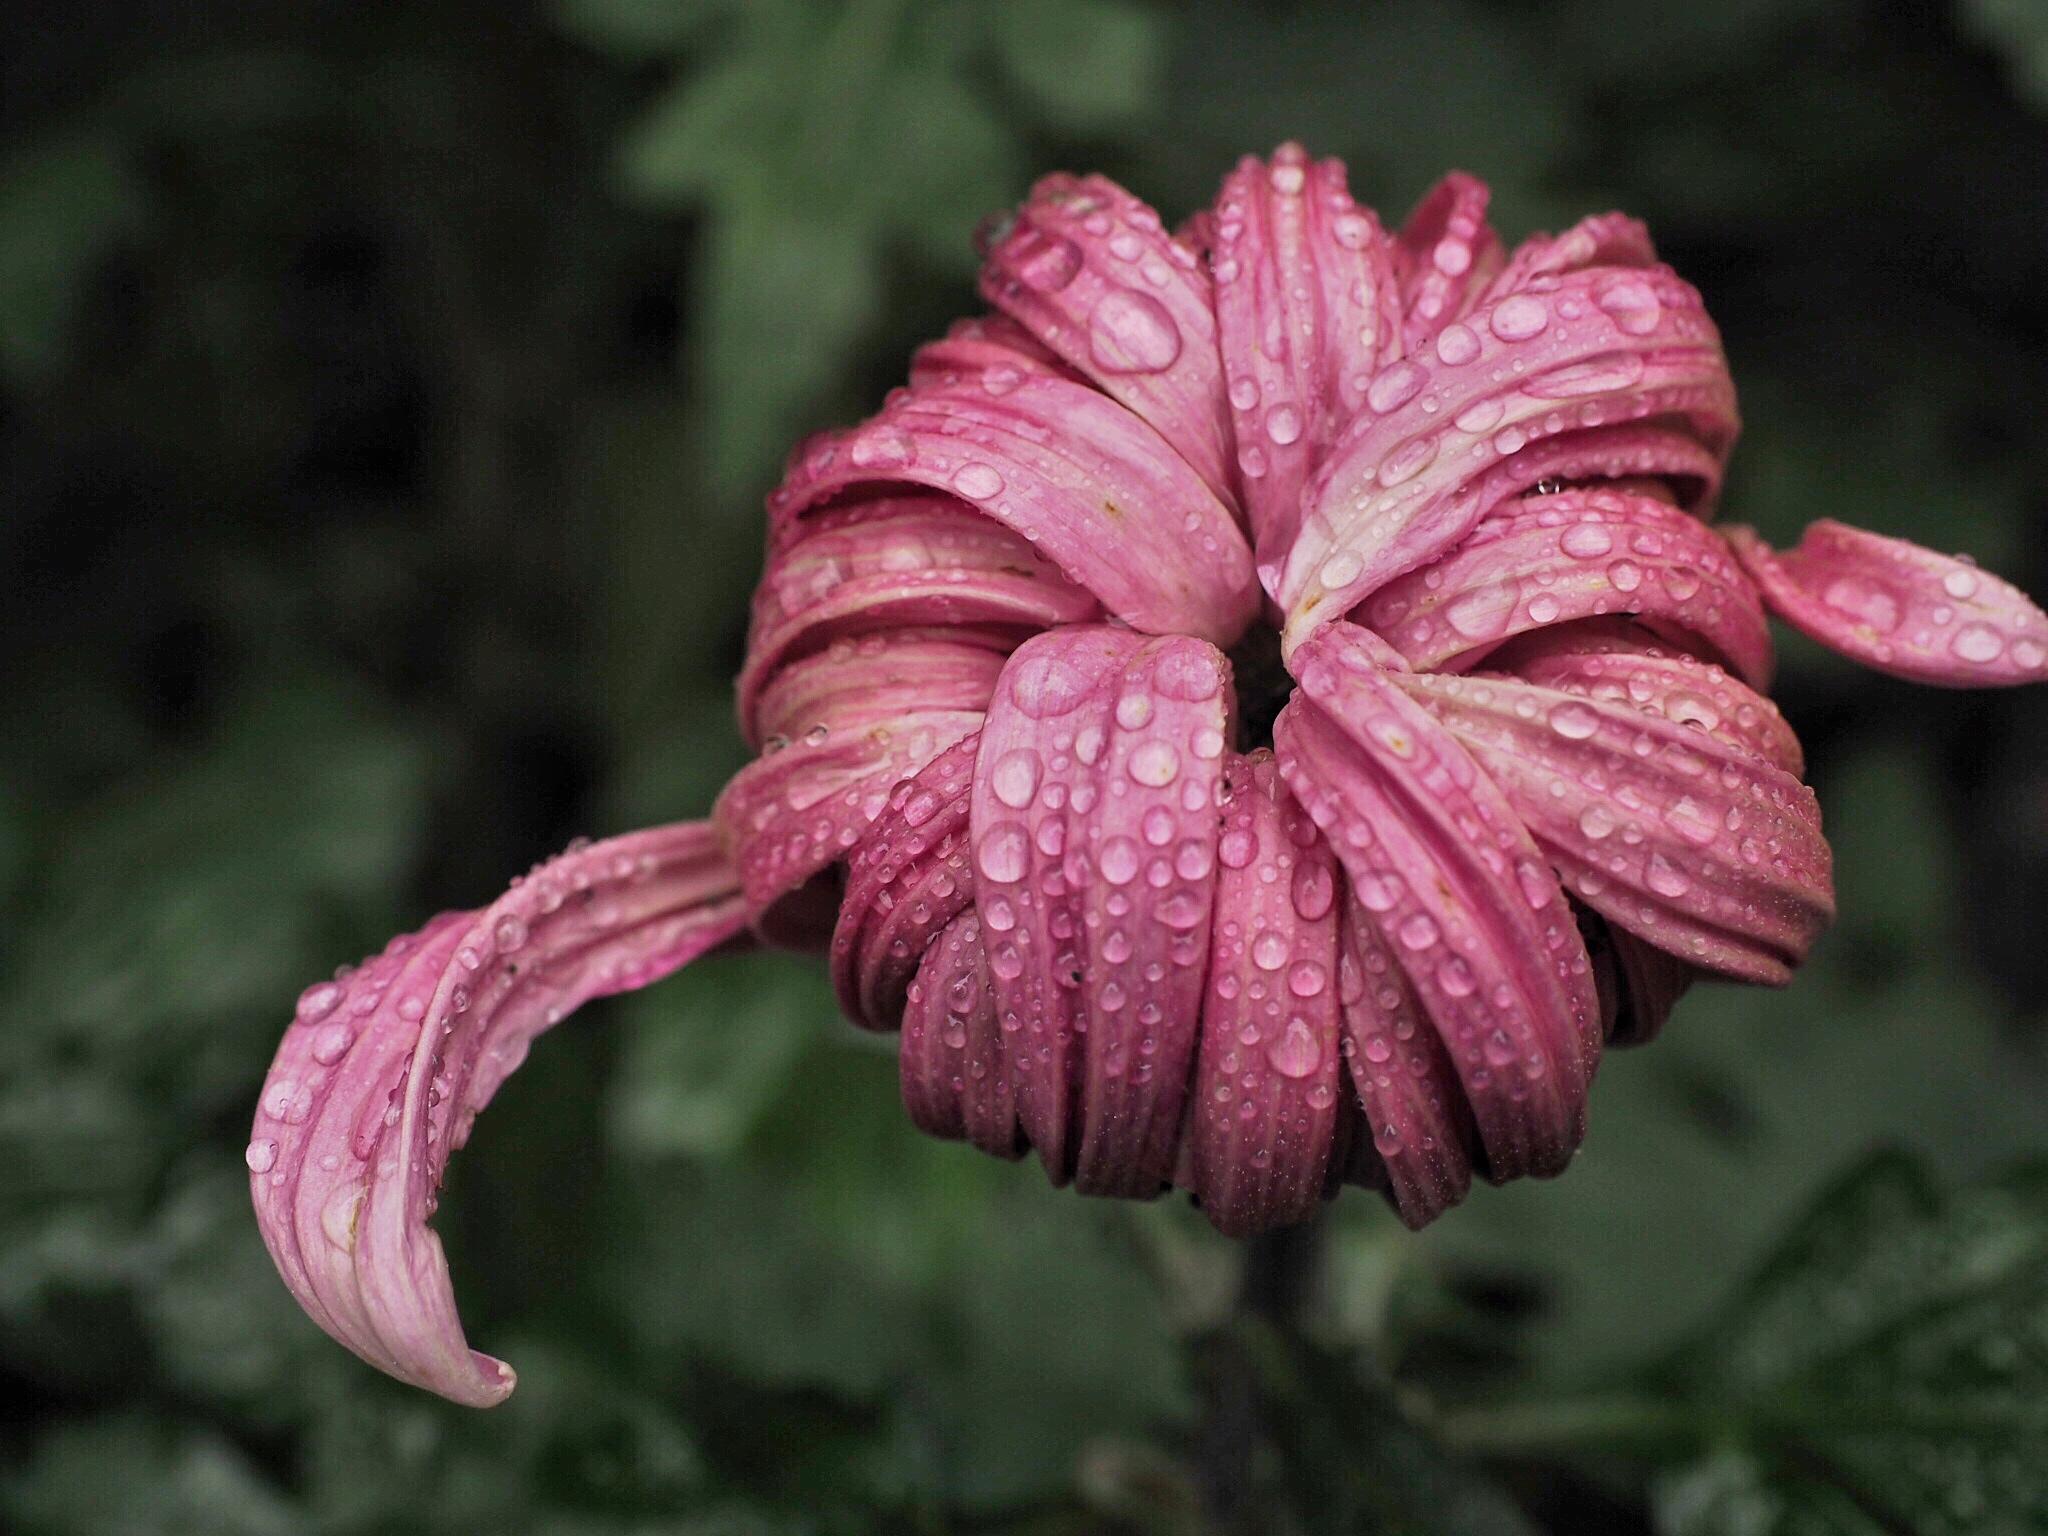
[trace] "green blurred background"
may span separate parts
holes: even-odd
[[[300,1318],[257,1241],[240,1157],[255,1091],[298,988],[443,906],[472,905],[570,837],[700,814],[742,753],[728,712],[765,491],[792,436],[872,407],[918,341],[974,308],[970,230],[1047,168],[1104,169],[1178,218],[1245,152],[1294,136],[1349,161],[1358,194],[1395,217],[1447,165],[1487,176],[1509,237],[1615,205],[1643,216],[1723,324],[1749,420],[1728,505],[1778,540],[1828,514],[1960,550],[2048,593],[2048,8],[2034,0],[1270,4],[1120,0],[562,0],[550,7],[314,0],[18,0],[0,11],[0,1398],[0,1529],[102,1536],[523,1532],[634,1536],[767,1532],[1658,1532],[1665,1536],[2048,1532],[2048,1249],[2042,1035],[2048,1016],[2048,703],[1914,691],[1788,642],[1779,694],[1807,744],[1838,855],[1844,917],[1790,993],[1702,989],[1655,1048],[1608,1061],[1581,1163],[1562,1183],[1483,1192],[1420,1238],[1354,1192],[1317,1231],[1240,1250],[1179,1204],[1107,1206],[913,1133],[896,1104],[891,1048],[839,1023],[813,961],[721,957],[648,994],[595,1007],[543,1043],[457,1164],[441,1217],[473,1337],[523,1372],[508,1406],[473,1414],[385,1382]]]

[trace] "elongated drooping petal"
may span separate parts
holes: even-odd
[[[1042,347],[1156,429],[1226,504],[1231,501],[1227,422],[1210,281],[1191,247],[1165,232],[1157,212],[1105,177],[1055,175],[1040,181],[1007,230],[990,243],[980,282],[984,296],[1015,319]]]
[[[1598,1004],[1591,967],[1555,878],[1508,801],[1454,737],[1406,695],[1407,676],[1388,669],[1397,660],[1367,631],[1342,623],[1321,633],[1297,658],[1301,691],[1275,723],[1276,748],[1286,781],[1329,838],[1360,904],[1374,915],[1460,1074],[1494,1178],[1560,1172],[1583,1135],[1586,1090],[1600,1051]]]
[[[1228,1235],[1242,1235],[1308,1219],[1323,1197],[1343,1091],[1337,973],[1338,876],[1333,858],[1313,824],[1282,784],[1269,752],[1232,760],[1227,773],[1209,970],[1191,1108],[1191,1184],[1212,1224]]]
[[[1719,734],[1683,722],[1688,706],[1667,696],[1652,708],[1500,678],[1403,675],[1399,684],[1461,740],[1504,792],[1576,896],[1618,926],[1696,966],[1749,981],[1782,985],[1833,914],[1829,856],[1812,792],[1792,775]],[[1723,691],[1742,688],[1730,678],[1722,680]]]
[[[1240,473],[1260,571],[1275,579],[1298,526],[1302,488],[1341,427],[1364,405],[1366,385],[1401,345],[1401,306],[1390,243],[1374,215],[1351,200],[1341,161],[1312,162],[1298,144],[1277,149],[1269,163],[1247,156],[1224,182],[1210,226],[1217,315]]]
[[[1000,1016],[1010,1030],[1019,1119],[1056,1183],[1072,1178],[1084,1192],[1150,1196],[1170,1182],[1200,1004],[1215,882],[1217,794],[1234,709],[1227,663],[1211,646],[1182,636],[1150,639],[1112,628],[1077,628],[1037,637],[1013,655],[982,731],[972,808],[976,901]]]
[[[264,1240],[293,1295],[321,1327],[372,1365],[465,1405],[486,1406],[504,1399],[515,1383],[510,1367],[466,1345],[439,1239],[428,1226],[448,1157],[466,1142],[476,1115],[525,1055],[532,1039],[590,998],[644,987],[742,932],[745,918],[734,872],[708,822],[649,830],[571,851],[541,867],[485,910],[445,914],[351,972],[305,991],[266,1082],[247,1152],[252,1194]]]
[[[2048,679],[2048,616],[2017,588],[1963,560],[1827,519],[1811,523],[1796,550],[1775,553],[1748,528],[1729,528],[1727,537],[1761,588],[1771,612],[1822,644],[1873,669],[1918,682],[1949,687],[2006,686]]]

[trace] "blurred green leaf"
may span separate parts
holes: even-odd
[[[740,9],[741,0],[557,0],[556,17],[566,29],[594,46],[629,59],[657,58],[673,54],[696,40],[708,26]]]
[[[297,1536],[305,1526],[237,1448],[216,1433],[164,1420],[129,1414],[63,1428],[46,1437],[32,1466],[0,1474],[0,1509],[24,1536]]]
[[[105,255],[145,226],[150,200],[127,147],[109,134],[82,132],[19,148],[0,163],[0,371],[21,382],[52,367],[60,360],[83,287]]]
[[[1693,1347],[1672,1377],[1694,1392],[1717,1438],[1736,1437],[1757,1469],[1760,1498],[1698,1501],[1698,1485],[1680,1485],[1664,1497],[1674,1531],[1731,1536],[1807,1530],[1826,1509],[1854,1512],[1855,1529],[1938,1536],[2048,1529],[2048,1174],[2035,1170],[1948,1195],[1908,1160],[1883,1155],[1854,1170],[1824,1194],[1763,1269]]]
[[[2048,109],[2048,10],[2034,0],[1959,0],[1959,10],[1964,25],[2003,55],[2013,75],[2015,87],[2037,109]]]
[[[622,1005],[628,1030],[611,1123],[613,1134],[628,1154],[718,1156],[736,1151],[769,1102],[786,1089],[800,1055],[823,1029],[836,1023],[838,1008],[819,966],[783,955],[761,954],[706,958],[664,986],[638,995]]]
[[[1163,37],[1154,15],[1123,0],[1004,0],[998,10],[997,38],[1006,66],[1049,118],[1074,131],[1099,130],[1152,108],[1162,87]]]

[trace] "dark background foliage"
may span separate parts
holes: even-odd
[[[315,0],[21,0],[0,9],[0,1353],[0,1526],[82,1536],[549,1531],[584,1536],[789,1532],[2027,1533],[2048,1530],[2048,1193],[2038,1172],[2048,991],[2048,701],[1913,691],[1787,643],[1780,694],[1806,740],[1838,853],[1844,918],[1790,993],[1703,989],[1656,1048],[1607,1063],[1581,1163],[1559,1184],[1485,1192],[1419,1239],[1356,1194],[1315,1232],[1240,1251],[1179,1206],[1106,1207],[911,1132],[895,1103],[892,1054],[839,1023],[812,963],[720,958],[649,994],[594,1008],[543,1044],[458,1165],[442,1219],[474,1336],[523,1368],[520,1392],[484,1416],[379,1379],[298,1316],[258,1244],[239,1158],[257,1085],[298,987],[444,905],[472,905],[572,835],[700,814],[741,753],[728,712],[765,487],[794,433],[863,413],[921,338],[972,307],[970,229],[1050,167],[1102,168],[1175,215],[1206,199],[1234,156],[1293,135],[1349,160],[1359,193],[1395,216],[1447,164],[1488,176],[1510,236],[1616,204],[1646,217],[1725,327],[1749,422],[1729,505],[1778,539],[1827,514],[1961,550],[2048,592],[2048,12],[2032,0],[1225,4],[1223,0],[559,0],[551,7]]]

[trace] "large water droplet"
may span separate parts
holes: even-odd
[[[977,865],[984,877],[999,884],[1022,880],[1029,864],[1029,844],[1025,827],[1019,822],[1003,822],[985,831],[977,846]]]
[[[1504,341],[1526,340],[1542,332],[1549,323],[1549,312],[1541,299],[1529,294],[1518,294],[1505,299],[1494,309],[1489,322],[1494,334]]]
[[[986,500],[1002,493],[1005,483],[1002,476],[993,466],[978,462],[971,462],[961,466],[952,477],[951,484],[962,496],[972,500]]]
[[[1090,318],[1090,353],[1097,366],[1107,372],[1122,374],[1159,372],[1173,365],[1182,350],[1182,335],[1167,310],[1157,299],[1132,289],[1114,287],[1097,304]]]
[[[1273,1070],[1284,1077],[1297,1080],[1313,1074],[1321,1059],[1322,1052],[1311,1030],[1304,1020],[1297,1018],[1289,1021],[1284,1030],[1268,1049],[1267,1058]]]
[[[276,1140],[266,1139],[251,1140],[245,1150],[245,1163],[251,1172],[257,1174],[267,1173],[275,1166],[278,1150]]]
[[[1013,809],[1021,809],[1029,805],[1037,790],[1042,769],[1039,755],[1031,748],[1017,748],[1006,753],[997,760],[991,772],[990,785],[995,798]]]

